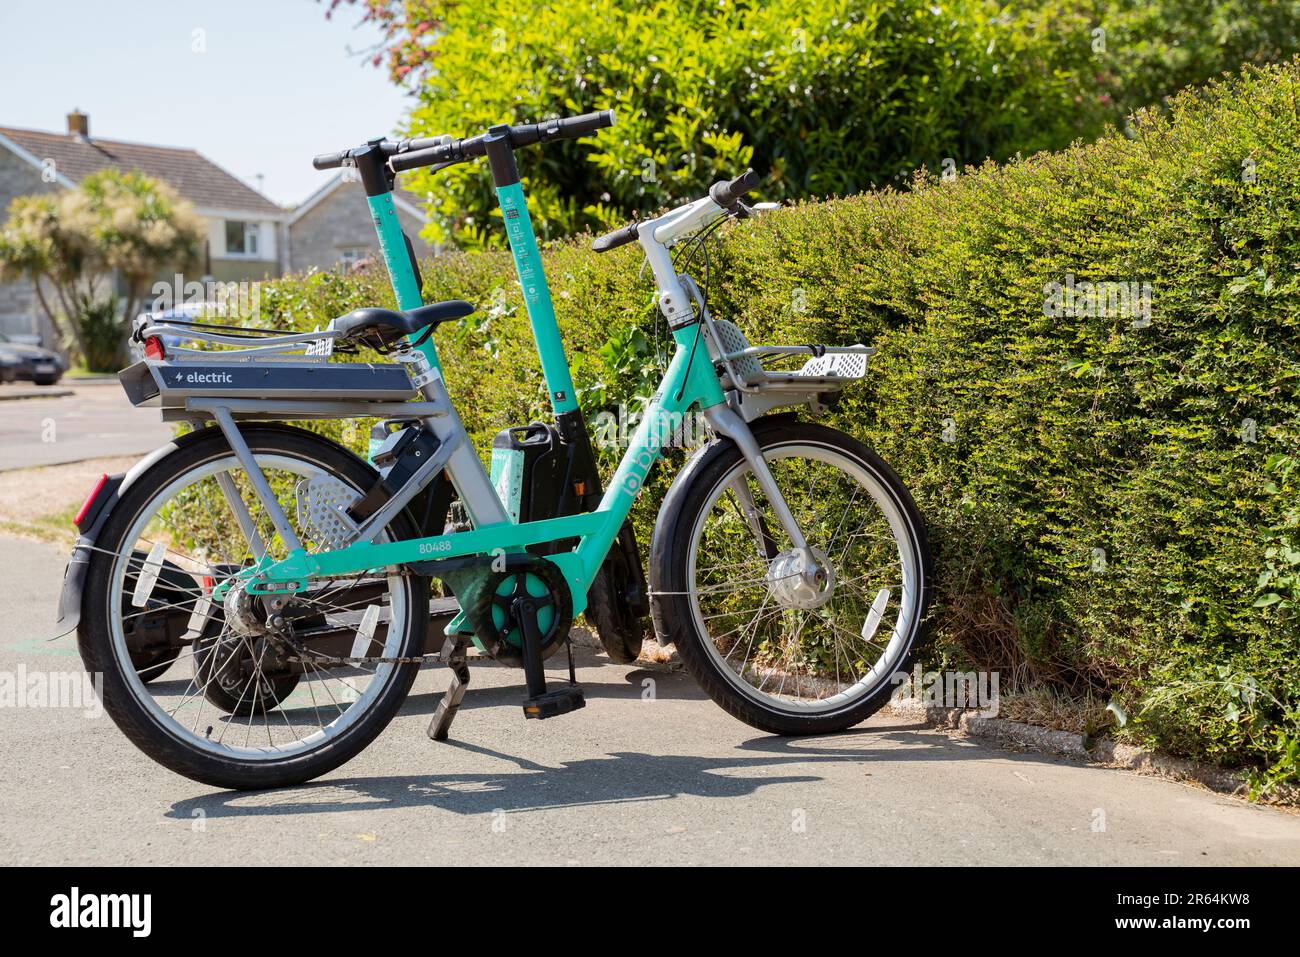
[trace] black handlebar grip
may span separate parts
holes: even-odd
[[[348,151],[337,152],[320,154],[315,157],[312,162],[313,167],[318,170],[322,170],[341,167],[345,158],[347,158]]]
[[[730,181],[718,181],[711,186],[709,192],[710,198],[721,207],[734,211],[738,205],[741,198],[759,185],[761,177],[749,168],[745,173]]]
[[[599,253],[617,248],[637,239],[639,231],[639,224],[635,222],[599,237],[592,242],[592,249]]]
[[[448,143],[423,149],[405,152],[394,155],[389,160],[389,166],[394,172],[398,172],[437,164],[453,158],[453,144]]]
[[[615,126],[616,116],[614,110],[602,110],[586,114],[537,123],[540,137],[543,141],[557,138],[572,139],[583,137],[601,129]]]
[[[486,155],[487,134],[480,134],[473,137],[462,139],[455,143],[453,155],[449,157],[457,162]]]
[[[559,121],[562,136],[572,138],[584,136],[602,129],[614,126],[616,122],[616,115],[614,110],[608,109],[577,116],[565,118]]]
[[[419,151],[427,149],[451,144],[455,139],[447,134],[440,134],[435,136],[412,139],[406,142],[405,147],[401,152],[408,152]]]

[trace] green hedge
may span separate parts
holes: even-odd
[[[880,347],[864,385],[848,391],[835,423],[872,443],[911,485],[932,529],[939,570],[936,658],[1003,671],[1003,680],[1111,695],[1130,717],[1121,734],[1183,754],[1258,768],[1262,780],[1297,778],[1300,735],[1298,470],[1293,471],[1300,432],[1300,278],[1300,64],[1294,63],[1179,96],[1167,117],[1137,116],[1134,135],[966,172],[949,183],[922,178],[908,194],[887,191],[789,208],[725,230],[713,256],[712,307],[758,341],[870,343]],[[438,333],[454,398],[480,443],[501,426],[545,414],[545,393],[508,258],[491,253],[447,256],[424,268],[428,297],[464,296],[485,305],[474,318]],[[576,241],[547,251],[547,267],[584,404],[589,413],[635,394],[654,362],[650,287],[634,248],[598,257]],[[275,319],[311,325],[357,304],[392,301],[380,275],[287,279],[268,288],[263,301]],[[1051,289],[1086,282],[1150,283],[1150,314],[1051,314]],[[656,503],[643,501],[639,517],[644,533]]]

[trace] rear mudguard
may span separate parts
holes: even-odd
[[[67,564],[57,610],[56,626],[60,629],[54,637],[61,637],[75,630],[80,623],[84,582],[96,541],[109,516],[126,490],[156,463],[179,448],[188,439],[198,432],[192,432],[155,449],[125,473],[111,476],[105,487],[107,498],[98,508],[89,525],[78,535]]]
[[[674,636],[666,633],[662,623],[658,595],[664,587],[665,552],[668,539],[681,520],[681,504],[686,492],[707,465],[735,444],[730,439],[718,437],[694,452],[672,482],[659,511],[652,537],[649,560],[649,578],[652,618],[658,642],[663,645],[673,643]],[[748,424],[761,446],[763,432],[772,427],[789,422],[797,416],[791,411],[761,417]]]

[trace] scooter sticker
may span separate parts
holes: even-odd
[[[499,499],[515,523],[519,523],[522,493],[524,454],[523,450],[496,448],[492,450],[490,468],[491,481]]]

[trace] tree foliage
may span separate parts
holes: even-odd
[[[140,304],[149,282],[166,269],[184,269],[198,261],[203,235],[202,222],[171,188],[136,171],[102,170],[86,177],[75,189],[15,198],[10,206],[8,219],[0,233],[0,268],[8,278],[25,277],[33,281],[41,306],[58,332],[88,364],[111,364],[119,360],[124,335],[119,335],[118,350],[105,350],[103,287],[112,274],[118,276],[126,292],[123,320],[115,320],[121,333]]]
[[[1091,139],[1134,109],[1249,60],[1275,59],[1296,50],[1300,4],[1292,0],[891,0],[866,4],[852,0],[595,0],[582,4],[499,0],[329,0],[331,13],[356,5],[383,29],[385,44],[373,57],[417,95],[410,133],[468,135],[494,124],[614,107],[620,125],[591,139],[520,152],[535,221],[544,237],[621,224],[752,166],[765,176],[765,193],[773,198],[847,195],[876,186],[905,184],[919,166],[935,170],[1064,147],[1077,138]],[[486,229],[496,213],[488,172],[480,162],[436,175],[408,174],[411,186],[429,195],[435,238],[473,246],[498,235]]]

